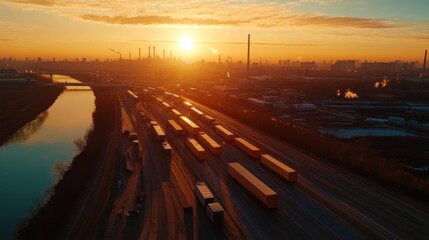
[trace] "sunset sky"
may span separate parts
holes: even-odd
[[[247,34],[251,34],[252,47],[251,56],[253,61],[265,60],[274,63],[281,59],[308,61],[326,61],[340,59],[354,59],[376,61],[404,60],[409,61],[422,61],[425,48],[429,48],[429,2],[425,0],[307,0],[276,1],[212,0],[205,1],[195,0],[155,0],[147,1],[125,0],[3,0],[0,3],[0,58],[11,57],[20,59],[41,57],[45,59],[83,58],[92,59],[118,58],[118,55],[109,48],[122,53],[123,58],[127,58],[131,51],[131,58],[137,58],[139,46],[143,57],[148,56],[148,46],[156,46],[156,53],[162,58],[162,50],[166,49],[166,56],[173,50],[173,56],[188,61],[196,61],[202,59],[209,61],[217,61],[219,53],[225,59],[230,56],[233,61],[246,60]],[[184,47],[181,43],[183,38],[188,39]]]

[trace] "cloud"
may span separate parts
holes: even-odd
[[[103,0],[94,0],[90,1],[80,0],[5,0],[11,4],[21,7],[38,8],[56,12],[60,14],[80,18],[86,20],[101,22],[110,24],[131,25],[190,25],[213,26],[247,26],[265,28],[284,28],[294,26],[316,26],[336,28],[341,27],[347,28],[376,29],[395,27],[389,19],[365,18],[347,16],[339,16],[305,13],[294,10],[293,6],[306,3],[323,5],[335,3],[343,0],[301,0],[285,2],[279,1],[235,0],[207,0],[203,3],[199,0],[156,0],[146,1],[124,0],[119,1]]]
[[[305,14],[298,15],[287,17],[292,25],[302,26],[317,25],[322,26],[339,27],[362,28],[374,29],[387,28],[393,28],[394,26],[388,21],[384,19],[367,18],[363,18],[343,16],[314,15]]]
[[[244,23],[244,21],[226,20],[209,19],[191,18],[174,18],[170,16],[165,16],[147,15],[131,17],[125,16],[117,16],[111,17],[99,15],[85,14],[80,16],[82,19],[103,22],[113,24],[129,24],[152,25],[170,24],[177,25],[239,25]]]
[[[4,39],[0,38],[0,42],[11,42],[15,40],[9,39]]]

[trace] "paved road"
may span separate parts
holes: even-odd
[[[228,218],[239,227],[239,234],[247,238],[262,239],[295,238],[391,238],[424,238],[429,235],[429,206],[404,195],[397,193],[371,181],[348,171],[334,166],[302,153],[291,147],[265,134],[250,128],[218,112],[193,102],[199,109],[215,118],[223,126],[259,147],[265,153],[269,153],[299,171],[298,184],[289,184],[245,155],[230,144],[222,141],[213,131],[211,127],[191,117],[201,128],[222,145],[223,154],[219,159],[209,154],[206,161],[200,163],[184,145],[183,137],[175,136],[173,132],[168,130],[166,120],[172,118],[165,109],[155,103],[150,104],[147,110],[152,113],[167,131],[169,139],[173,146],[182,156],[186,163],[186,167],[195,175],[196,179],[205,181],[225,208]],[[279,194],[279,207],[273,211],[268,211],[262,206],[236,182],[228,178],[226,172],[227,163],[238,161]],[[172,105],[184,114],[189,116],[187,110],[180,105]],[[228,231],[230,235],[235,233]]]

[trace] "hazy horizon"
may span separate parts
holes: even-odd
[[[267,60],[271,63],[287,59],[305,61],[327,61],[339,59],[353,59],[373,61],[422,61],[429,37],[429,20],[425,13],[426,1],[416,0],[405,2],[397,0],[391,1],[383,0],[371,1],[325,0],[268,1],[209,1],[202,4],[198,1],[152,1],[148,2],[124,1],[116,2],[112,1],[30,0],[6,0],[0,4],[0,44],[1,58],[34,59],[40,57],[45,59],[84,58],[91,60],[117,59],[121,53],[123,59],[128,59],[130,53],[132,59],[137,59],[141,47],[141,58],[147,58],[149,46],[153,56],[152,46],[156,46],[156,55],[163,59],[163,49],[168,59],[172,50],[173,57],[189,62],[194,62],[203,59],[207,61],[218,61],[218,55],[222,55],[222,61],[229,57],[234,61],[245,61],[247,49],[247,34],[251,34],[251,58],[256,62]]]

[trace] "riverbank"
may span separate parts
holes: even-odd
[[[93,90],[95,97],[95,110],[93,117],[94,129],[88,133],[86,140],[86,146],[80,154],[75,157],[68,171],[64,172],[63,178],[54,186],[47,197],[46,204],[33,216],[29,219],[19,232],[17,236],[18,239],[54,239],[58,238],[64,227],[69,221],[75,210],[91,184],[94,180],[96,174],[105,156],[106,149],[109,145],[110,141],[115,130],[116,117],[120,106],[116,95],[112,89],[94,88]]]
[[[55,101],[64,89],[61,87],[32,84],[26,84],[24,85],[10,85],[0,86],[0,146],[2,146],[10,137],[27,123],[36,119],[39,115],[47,110]]]

